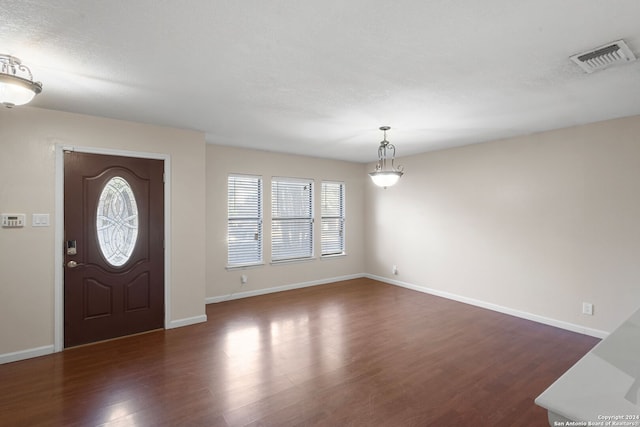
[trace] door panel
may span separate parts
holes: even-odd
[[[84,298],[82,302],[84,306],[83,319],[94,319],[100,317],[109,316],[113,314],[113,297],[112,286],[101,283],[94,279],[89,278],[84,280],[82,290]]]
[[[150,291],[151,291],[149,274],[145,272],[138,276],[132,281],[126,285],[125,302],[125,311],[131,311],[148,309],[151,299]]]
[[[65,280],[64,289],[65,347],[161,328],[164,323],[164,206],[163,161],[72,152],[66,152],[64,157],[65,169],[65,241],[75,250],[65,250]],[[105,246],[101,250],[100,239]],[[98,212],[99,203],[102,210]]]

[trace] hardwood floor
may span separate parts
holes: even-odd
[[[207,323],[100,343],[29,360],[0,365],[0,426],[472,426],[547,426],[546,412],[534,404],[533,399],[597,343],[597,339],[367,279],[355,280],[209,305]]]

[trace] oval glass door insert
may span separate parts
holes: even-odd
[[[130,185],[124,178],[116,176],[109,180],[105,185],[100,195],[97,208],[97,236],[101,252],[109,264],[116,267],[121,266],[130,259],[138,236],[138,212],[136,200]]]

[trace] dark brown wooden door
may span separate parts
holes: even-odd
[[[65,265],[64,286],[64,337],[65,347],[73,346],[156,329],[164,327],[164,206],[163,161],[137,158],[70,152],[66,152],[64,158]]]

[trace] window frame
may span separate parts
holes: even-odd
[[[275,264],[306,261],[314,259],[315,249],[315,212],[314,205],[315,181],[310,178],[297,178],[291,177],[273,176],[271,182],[271,263]],[[278,201],[276,192],[280,186],[277,183],[288,185],[304,184],[309,186],[309,196],[301,202],[305,204],[298,207],[302,212],[308,208],[308,215],[288,216],[279,216],[276,211],[283,202]],[[309,249],[303,253],[295,254],[293,250],[290,255],[285,257],[277,255],[283,251],[286,245],[277,238],[278,233],[282,231],[284,224],[290,223],[292,224],[296,221],[309,221],[303,226],[308,231],[309,239],[298,246]],[[301,226],[299,231],[304,232]],[[294,227],[293,232],[297,231]]]
[[[226,269],[233,269],[264,265],[264,180],[262,176],[257,175],[230,173],[227,177],[227,265]],[[257,256],[254,260],[234,263],[230,262],[231,252],[231,224],[243,221],[247,222],[256,220],[258,241]],[[232,218],[230,202],[231,202],[230,191],[230,186],[232,178],[257,179],[257,194],[258,216],[241,216]]]
[[[321,185],[321,222],[320,232],[321,250],[321,258],[327,258],[347,255],[346,254],[346,186],[343,181],[322,180]],[[325,253],[325,237],[326,235],[324,231],[325,220],[337,220],[339,221],[339,233],[340,239],[339,244],[341,252],[333,251]],[[325,186],[331,186],[336,185],[340,187],[339,207],[339,211],[338,215],[331,215],[327,212],[325,212]]]

